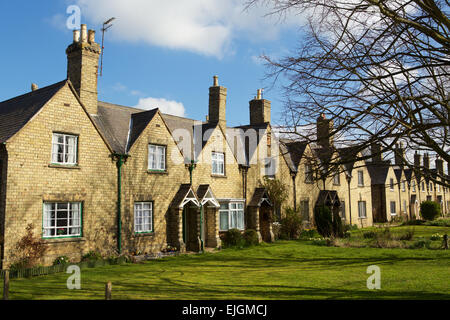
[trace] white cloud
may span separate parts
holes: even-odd
[[[115,38],[122,41],[143,42],[151,45],[174,49],[179,49],[221,58],[226,54],[232,52],[231,45],[233,39],[242,36],[253,41],[264,41],[276,38],[282,26],[299,25],[305,20],[298,16],[290,16],[280,23],[273,17],[263,17],[269,11],[263,7],[254,7],[248,11],[244,11],[243,0],[222,0],[218,1],[204,0],[179,0],[175,1],[159,0],[77,0],[77,4],[82,8],[82,20],[92,22],[99,25],[112,16],[117,18],[109,32]]]
[[[184,105],[180,102],[175,101],[171,100],[167,100],[163,98],[155,98],[150,97],[146,98],[140,98],[138,104],[134,107],[139,109],[150,110],[155,108],[159,108],[160,112],[177,116],[184,117],[185,115],[185,110]]]

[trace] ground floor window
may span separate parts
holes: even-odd
[[[366,201],[358,201],[358,214],[359,218],[364,218],[368,217],[366,215]]]
[[[51,203],[44,203],[43,222],[43,236],[46,238],[69,237],[77,237],[81,236],[82,218],[82,206],[81,202],[71,202]]]
[[[309,221],[309,202],[308,200],[304,200],[300,202],[300,213],[303,221]]]
[[[136,233],[148,233],[153,232],[153,202],[136,202],[134,206],[134,229]]]
[[[396,205],[395,201],[391,201],[390,204],[390,211],[391,215],[396,215]]]
[[[340,215],[341,219],[346,219],[345,201],[341,201],[341,204],[339,210]]]
[[[229,202],[221,202],[219,211],[220,217],[220,231],[226,231],[230,229],[235,229],[244,230],[244,202],[237,202],[231,201]]]

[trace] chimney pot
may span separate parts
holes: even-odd
[[[31,90],[34,91],[38,90],[38,85],[34,83],[32,83],[31,86]]]
[[[257,99],[260,100],[261,100],[262,96],[262,89],[258,89],[257,92]]]
[[[78,43],[80,40],[80,30],[73,30],[73,41],[74,43]]]
[[[91,44],[95,43],[95,31],[93,30],[89,30],[88,33],[88,42]]]
[[[215,87],[219,86],[218,77],[216,74],[213,78],[213,86]]]
[[[87,26],[86,24],[82,24],[81,27],[81,43],[86,43],[88,39],[87,30]]]

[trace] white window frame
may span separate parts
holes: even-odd
[[[393,215],[397,215],[396,208],[396,202],[394,201],[390,201],[390,215],[395,216]],[[394,206],[395,212],[392,212],[392,204],[394,204]]]
[[[415,181],[412,181],[412,191],[415,192],[416,192],[416,186]]]
[[[433,192],[433,184],[430,180],[429,184],[429,188],[430,192]]]
[[[151,233],[154,231],[153,220],[153,202],[149,201],[144,202],[134,202],[134,233]]]
[[[403,179],[402,184],[402,192],[405,192],[406,190],[406,183]]]
[[[148,147],[148,170],[151,171],[165,171],[166,169],[166,151],[167,147],[163,145],[149,144]],[[151,149],[154,148],[154,150]]]
[[[390,191],[394,191],[394,187],[395,183],[393,178],[390,178]]]
[[[60,133],[54,132],[52,136],[51,163],[61,165],[77,165],[78,161],[78,135]],[[74,145],[70,146],[68,138],[74,138]],[[63,142],[59,142],[58,138],[63,137]],[[58,160],[60,154],[62,157],[62,161]],[[62,147],[62,152],[60,152],[59,147]]]
[[[220,152],[212,152],[211,157],[211,166],[212,174],[215,175],[220,175],[224,176],[225,174],[225,154]]]
[[[367,208],[366,201],[358,201],[358,218],[367,218]]]
[[[361,170],[359,170],[358,173],[358,186],[364,186],[364,172]]]
[[[333,178],[333,184],[336,185],[340,185],[340,173],[336,173]]]
[[[227,231],[231,229],[237,229],[241,231],[245,229],[245,219],[244,202],[242,201],[231,200],[226,202],[220,202],[219,215],[219,231]],[[227,228],[224,228],[222,224],[222,215],[227,214]]]
[[[44,202],[43,207],[43,217],[42,230],[43,238],[57,238],[82,237],[82,202]],[[65,213],[66,217],[60,217]],[[66,209],[61,207],[66,206]],[[66,232],[62,233],[64,229]]]

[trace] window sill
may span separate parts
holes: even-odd
[[[214,178],[227,178],[227,176],[225,175],[215,174],[211,174],[211,177]]]
[[[48,166],[49,168],[53,168],[70,169],[75,169],[80,170],[81,168],[77,165],[72,165],[56,164],[49,164]]]
[[[166,170],[147,170],[147,173],[150,174],[154,174],[167,175],[168,173],[168,171]]]
[[[360,185],[359,183],[358,187],[365,187],[365,185]]]
[[[141,233],[134,233],[133,238],[146,237],[153,237],[155,236],[155,232],[143,232]]]
[[[68,237],[66,238],[44,238],[42,239],[44,243],[49,244],[53,244],[71,242],[83,242],[87,240],[83,237]]]

